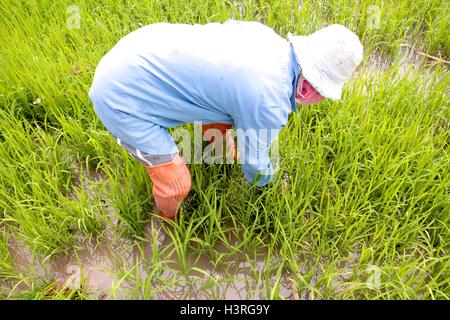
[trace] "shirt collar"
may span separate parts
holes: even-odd
[[[296,113],[297,109],[295,98],[295,93],[297,86],[297,84],[301,70],[300,63],[299,65],[298,60],[293,47],[291,43],[290,44],[290,73],[292,81],[292,86],[293,88],[291,98],[290,97],[292,109]]]

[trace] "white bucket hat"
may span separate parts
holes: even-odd
[[[322,96],[336,100],[340,100],[343,86],[360,63],[363,57],[363,47],[357,35],[344,26],[336,23],[315,32],[307,36],[294,36],[289,32],[288,39],[292,44],[304,77]]]

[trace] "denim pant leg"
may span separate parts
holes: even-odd
[[[126,143],[117,137],[113,136],[116,140],[117,143],[121,146],[136,159],[140,162],[145,166],[153,166],[171,162],[178,153],[167,154],[157,155],[146,153]]]

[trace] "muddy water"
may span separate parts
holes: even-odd
[[[424,55],[421,50],[413,48],[407,45],[402,45],[393,58],[388,58],[374,51],[368,58],[368,63],[362,68],[358,68],[352,76],[354,78],[362,77],[370,75],[374,72],[384,73],[396,63],[400,67],[396,71],[400,77],[409,76],[411,71],[416,72],[421,68],[421,72],[431,75],[436,65],[440,60],[440,58]]]
[[[281,260],[276,256],[268,257],[268,252],[264,248],[244,253],[237,253],[230,256],[217,265],[212,262],[216,260],[204,253],[200,254],[191,250],[184,254],[185,264],[179,259],[171,238],[166,231],[176,232],[155,216],[145,228],[145,239],[139,240],[127,239],[118,234],[117,222],[120,220],[112,206],[107,210],[111,221],[104,234],[98,239],[94,238],[88,239],[81,235],[74,249],[64,254],[58,255],[51,259],[33,255],[31,251],[19,240],[9,237],[9,245],[10,253],[19,274],[32,275],[39,284],[57,283],[57,288],[80,289],[94,299],[264,299],[276,296],[286,299],[310,299],[309,290],[303,290],[300,294],[293,281],[294,276],[286,271],[276,274]],[[76,187],[84,186],[83,191],[92,202],[96,202],[95,183],[108,183],[106,173],[87,170],[82,173],[85,179],[78,179],[73,182]],[[231,253],[230,245],[241,243],[239,238],[230,233],[227,237],[227,244],[218,240],[212,251],[219,254],[227,255]],[[13,291],[27,290],[32,281],[20,283]],[[75,191],[71,196],[78,197]],[[302,273],[309,273],[305,268]],[[273,266],[270,271],[267,266]],[[278,294],[273,295],[274,289]]]
[[[277,274],[266,270],[267,251],[259,250],[251,255],[236,254],[217,266],[213,265],[213,259],[206,254],[187,252],[184,256],[186,263],[184,267],[175,250],[171,239],[162,226],[160,219],[154,217],[145,229],[145,241],[128,240],[116,233],[116,226],[120,220],[113,207],[108,205],[109,199],[105,199],[111,223],[100,239],[87,239],[80,235],[74,250],[44,261],[44,257],[36,256],[20,241],[10,237],[9,242],[10,253],[19,273],[32,275],[41,282],[46,283],[56,282],[58,288],[81,289],[95,299],[140,299],[144,298],[159,299],[265,299],[277,280]],[[93,204],[96,200],[96,183],[105,183],[108,189],[108,177],[104,172],[90,168],[75,173],[77,177],[73,180],[73,184],[79,191],[71,193],[70,197],[77,199],[77,192],[83,192]],[[282,273],[278,283],[280,297],[291,299],[296,297],[287,273]],[[218,241],[213,249],[218,253],[227,254],[230,249],[222,242]],[[231,235],[227,239],[230,244],[239,243],[239,239]],[[18,285],[14,290],[27,290],[27,282]],[[276,258],[271,257],[270,265],[277,264]]]
[[[95,299],[138,299],[145,298],[138,292],[144,290],[143,285],[145,278],[152,277],[145,285],[155,292],[150,298],[155,299],[266,299],[277,279],[276,273],[266,272],[266,252],[259,250],[249,260],[238,254],[222,263],[220,267],[212,265],[212,260],[208,255],[189,252],[186,256],[188,275],[184,273],[169,236],[162,227],[159,219],[154,218],[146,228],[145,238],[149,241],[139,243],[118,237],[113,234],[103,236],[100,242],[94,239],[81,242],[77,245],[78,249],[68,254],[44,261],[41,257],[34,256],[25,246],[16,239],[10,239],[10,252],[17,269],[24,274],[33,274],[38,278],[47,282],[55,280],[59,288],[82,289]],[[287,273],[282,273],[279,283],[279,295],[286,299],[298,298]],[[153,262],[152,257],[157,251],[159,261],[165,262],[157,276],[151,276]],[[125,270],[137,272],[141,281],[135,282],[123,277]],[[226,246],[219,242],[216,246],[217,252],[226,252]],[[23,282],[16,290],[25,290],[28,286]],[[277,264],[277,259],[273,256],[270,264]]]

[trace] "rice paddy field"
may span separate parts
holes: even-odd
[[[449,63],[450,57],[449,8],[447,0],[359,0],[258,0],[238,1],[196,0],[96,1],[2,0],[0,8],[0,299],[450,299],[450,152]],[[280,168],[276,182],[259,191],[245,181],[240,165],[189,164],[194,186],[183,206],[179,223],[162,220],[155,212],[150,182],[143,166],[117,144],[94,113],[88,94],[96,65],[121,37],[141,26],[157,22],[190,23],[223,22],[230,18],[263,22],[284,37],[290,32],[304,36],[332,23],[342,23],[358,34],[365,48],[364,60],[345,88],[342,101],[324,101],[315,105],[298,107],[279,137]]]

